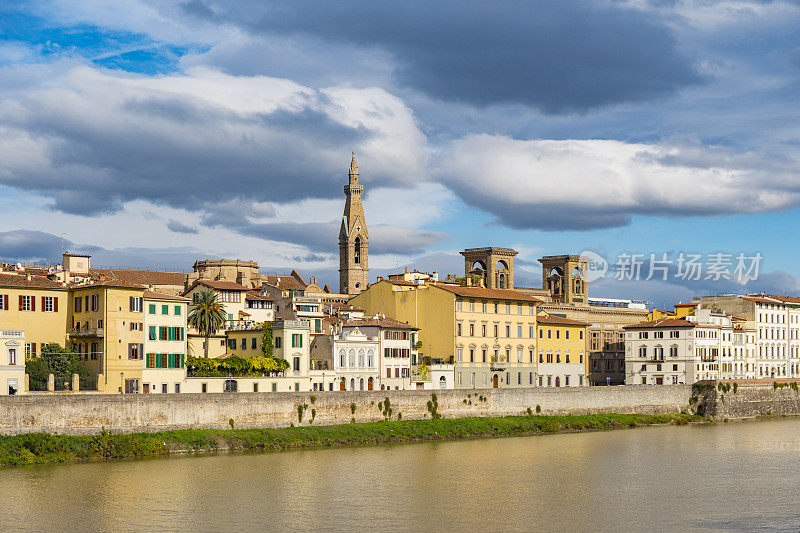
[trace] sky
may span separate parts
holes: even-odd
[[[53,264],[64,249],[92,253],[94,265],[189,270],[197,258],[255,259],[267,273],[297,270],[338,287],[338,234],[351,151],[356,149],[368,223],[371,278],[406,267],[461,275],[463,248],[492,245],[518,249],[516,283],[539,286],[541,255],[594,252],[607,263],[606,275],[590,284],[590,295],[645,300],[661,307],[713,292],[800,293],[797,240],[800,196],[800,2],[784,0],[456,1],[308,0],[30,0],[0,5],[0,259]],[[699,279],[686,275],[683,260],[692,255],[703,265]],[[652,258],[665,259],[664,277],[651,274]],[[630,275],[639,260],[642,275]]]

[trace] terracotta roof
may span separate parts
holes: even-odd
[[[184,286],[188,273],[175,272],[139,270],[109,269],[94,268],[90,270],[90,276],[97,279],[104,278],[118,280],[127,283],[142,285],[163,285]]]
[[[420,329],[405,322],[386,317],[381,318],[377,318],[353,319],[342,325],[345,327],[376,327],[398,329],[409,329],[416,330]]]
[[[264,295],[257,291],[250,290],[246,293],[245,298],[246,300],[259,301],[274,301],[274,299],[268,296]]]
[[[302,283],[296,278],[291,275],[271,276],[262,276],[263,283],[276,287],[282,290],[305,290],[306,284]]]
[[[661,318],[663,319],[624,326],[623,329],[646,328],[664,328],[687,327],[695,327],[696,324],[683,319],[669,318]]]
[[[187,302],[191,299],[180,296],[165,294],[153,291],[145,290],[143,296],[146,299],[172,300],[177,301],[183,301]]]
[[[131,288],[134,289],[144,289],[145,287],[141,285],[126,282],[119,280],[104,280],[100,281],[93,281],[87,284],[81,283],[70,283],[69,286],[72,289],[77,289],[99,287]]]
[[[800,304],[800,298],[792,297],[791,296],[773,295],[765,294],[764,296],[778,300],[782,302],[796,304]]]
[[[59,289],[66,290],[65,286],[58,282],[53,281],[43,277],[37,276],[31,276],[30,281],[26,275],[10,274],[0,274],[0,287],[40,288],[43,289]]]
[[[198,285],[204,285],[218,290],[241,291],[249,291],[250,289],[234,282],[202,279],[198,279],[183,293],[185,294]]]
[[[412,286],[416,285],[414,282],[402,280],[396,280],[386,279],[383,281],[386,281],[394,285],[403,286]]]
[[[538,323],[545,324],[557,324],[577,326],[588,326],[591,324],[587,323],[570,319],[563,317],[551,315],[537,315],[536,319]]]
[[[459,296],[472,298],[485,299],[495,299],[532,302],[542,302],[539,299],[523,293],[509,289],[488,289],[479,287],[455,286],[432,284],[434,286],[453,293]]]
[[[784,303],[774,298],[757,297],[750,296],[741,296],[742,299],[753,302],[757,303],[774,304],[779,303],[777,304]]]

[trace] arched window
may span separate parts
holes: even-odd
[[[344,349],[341,349],[339,353],[339,357],[340,361],[339,360],[340,367],[345,367],[346,365],[346,354]]]
[[[565,352],[565,363],[570,363],[570,352],[571,351],[567,350]]]
[[[359,390],[364,390],[364,380],[362,377],[359,381]]]
[[[360,237],[356,237],[355,241],[354,242],[354,260],[355,264],[360,264],[361,246],[361,241]]]
[[[561,357],[560,350],[556,350],[556,363],[560,363],[561,361]]]
[[[445,376],[441,376],[439,380],[439,385],[440,389],[446,389],[446,380]]]
[[[238,385],[236,380],[226,380],[224,383],[224,392],[237,392],[238,388]]]
[[[501,289],[505,289],[506,287],[505,275],[501,273],[500,275],[499,273],[499,288]]]
[[[363,349],[358,350],[358,366],[360,367],[364,367],[364,359],[365,353]]]
[[[355,350],[351,349],[350,349],[348,353],[349,365],[351,367],[355,367]]]
[[[350,383],[350,390],[355,390],[355,382],[354,378],[351,378]]]
[[[368,367],[372,367],[373,365],[373,349],[372,351],[371,349],[367,351],[367,365]]]

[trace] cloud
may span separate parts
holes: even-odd
[[[148,77],[118,74],[87,67],[75,67],[47,83],[25,91],[0,94],[0,183],[51,197],[57,210],[88,215],[118,211],[124,203],[140,198],[194,211],[213,210],[220,204],[244,198],[249,202],[277,202],[337,196],[346,177],[350,149],[357,146],[365,184],[405,184],[419,179],[426,156],[425,140],[410,110],[397,98],[381,89],[328,88],[320,91],[286,80],[263,76],[239,77],[200,67],[179,75]]]
[[[467,102],[480,106],[502,103],[517,103],[537,107],[549,113],[584,111],[604,105],[658,98],[701,81],[691,61],[678,52],[671,32],[655,14],[616,3],[568,1],[513,1],[498,3],[458,0],[431,3],[420,0],[405,3],[401,11],[392,3],[357,0],[344,3],[321,0],[260,2],[248,1],[230,2],[194,0],[190,11],[199,13],[198,20],[204,20],[210,12],[257,35],[282,35],[299,40],[313,39],[387,52],[393,60],[396,82],[442,100]]]
[[[168,222],[167,227],[170,231],[178,233],[194,234],[198,234],[199,230],[196,228],[185,224],[177,220],[172,219]]]
[[[26,261],[41,262],[52,262],[61,257],[62,247],[62,241],[57,235],[39,231],[17,230],[0,233],[0,258],[8,262]],[[71,241],[65,240],[63,243],[66,247],[71,245]]]
[[[470,135],[455,141],[435,158],[433,177],[447,185],[467,203],[493,214],[499,222],[513,228],[535,228],[547,230],[583,230],[627,225],[632,215],[685,216],[770,212],[800,206],[800,175],[796,161],[785,155],[769,157],[751,153],[737,153],[721,147],[696,145],[630,143],[608,140],[518,140],[496,135]]]

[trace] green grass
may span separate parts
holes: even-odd
[[[106,431],[90,436],[66,436],[39,433],[15,436],[0,436],[0,466],[62,463],[107,458],[130,458],[160,456],[185,452],[212,452],[223,450],[274,451],[293,449],[347,446],[490,437],[518,436],[577,431],[597,431],[660,424],[672,424],[681,425],[702,420],[700,416],[683,414],[646,415],[599,414],[593,415],[541,416],[513,416],[507,417],[388,421],[327,426],[308,426],[273,429],[183,430],[149,433],[119,434]]]

